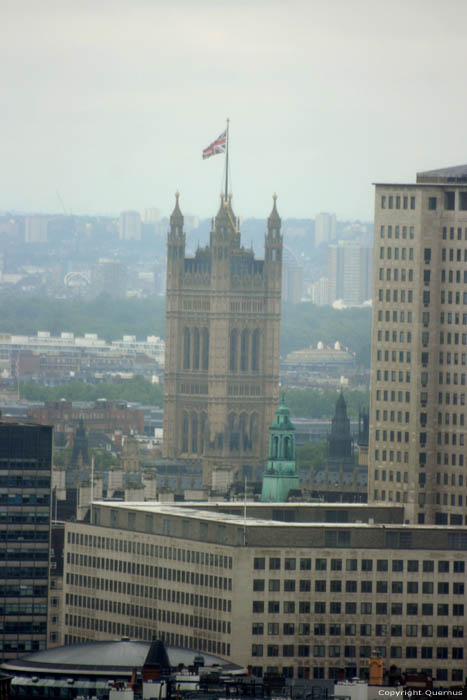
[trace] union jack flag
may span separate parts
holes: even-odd
[[[205,159],[217,154],[226,152],[227,140],[227,128],[220,136],[207,147],[203,150],[202,154],[202,158]]]

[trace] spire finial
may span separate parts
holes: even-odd
[[[171,224],[179,227],[183,227],[183,216],[179,206],[179,202],[180,192],[177,190],[175,193],[175,198],[176,200],[174,208],[170,218]]]
[[[273,207],[268,219],[268,229],[270,230],[274,229],[278,232],[280,229],[281,224],[281,220],[278,213],[276,204],[277,200],[277,195],[275,192],[273,195]]]

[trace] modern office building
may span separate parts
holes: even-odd
[[[91,271],[91,280],[93,293],[96,295],[103,293],[108,294],[113,298],[125,297],[127,289],[128,277],[126,265],[117,260],[111,259],[101,258]]]
[[[371,248],[347,241],[342,241],[337,245],[328,246],[328,300],[331,304],[339,299],[347,306],[358,306],[371,299],[372,263],[372,252]]]
[[[139,211],[125,211],[120,214],[119,223],[119,239],[127,241],[130,240],[141,240],[141,217]]]
[[[50,489],[52,450],[52,428],[48,426],[0,422],[0,531],[1,553],[0,582],[0,659],[5,660],[12,659],[26,653],[45,649],[47,641],[47,611],[49,568],[50,510]]]
[[[315,247],[318,247],[322,244],[327,244],[335,240],[337,236],[337,223],[335,214],[325,213],[318,213],[315,218]]]
[[[387,502],[404,503],[407,522],[443,525],[467,525],[466,435],[465,412],[467,361],[467,198],[467,165],[419,173],[415,184],[376,184],[371,385],[371,421],[369,455],[369,500],[374,503]]]
[[[25,228],[24,231],[25,243],[46,243],[48,239],[48,217],[37,215],[30,216],[26,216],[24,223]]]
[[[234,215],[230,198],[222,198],[218,215],[213,219],[209,246],[197,250],[194,257],[185,257],[184,219],[179,206],[177,193],[176,206],[171,216],[168,245],[166,315],[166,350],[164,392],[164,456],[173,459],[203,459],[204,483],[210,486],[212,469],[230,467],[241,478],[245,475],[254,476],[257,469],[263,467],[267,454],[267,428],[272,422],[278,397],[282,243],[281,224],[275,202],[267,224],[264,261],[256,259],[253,250],[241,246],[239,224]]]
[[[440,686],[462,685],[465,679],[466,638],[465,633],[465,562],[467,558],[467,534],[463,527],[404,525],[403,506],[389,503],[382,505],[306,503],[214,503],[165,505],[144,503],[94,502],[90,523],[66,523],[63,639],[65,643],[112,640],[122,635],[146,642],[155,636],[168,644],[214,654],[244,666],[251,664],[256,675],[277,671],[294,678],[336,679],[343,676],[367,678],[371,659],[381,657],[385,675],[393,665],[408,673],[425,672]]]
[[[283,252],[282,277],[282,301],[290,303],[300,303],[303,295],[303,268],[296,254],[291,248],[284,247]]]

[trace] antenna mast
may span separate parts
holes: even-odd
[[[225,167],[226,171],[225,182],[225,202],[229,201],[228,200],[228,180],[229,158],[229,119],[227,119],[226,138],[226,156]]]

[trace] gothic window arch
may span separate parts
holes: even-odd
[[[229,367],[230,371],[237,372],[237,356],[238,336],[238,332],[236,329],[232,329],[230,333],[230,346],[229,363]]]
[[[279,440],[278,436],[274,436],[273,439],[273,452],[272,456],[273,458],[277,458],[279,455]]]
[[[230,451],[235,451],[239,450],[240,442],[239,437],[239,432],[238,419],[236,413],[230,413],[228,418],[229,434],[229,445]]]
[[[202,340],[202,351],[201,366],[202,370],[209,370],[209,332],[208,328],[204,327],[201,332]]]
[[[193,370],[199,370],[200,366],[200,333],[199,328],[193,328]]]
[[[184,410],[182,418],[182,452],[184,453],[188,452],[188,448],[189,426],[189,420],[188,413]]]
[[[207,429],[207,413],[203,410],[200,417],[200,437],[199,451],[202,455],[204,452]]]
[[[196,454],[198,451],[198,416],[196,412],[193,412],[191,418],[191,452]]]
[[[249,337],[250,335],[248,330],[244,329],[241,334],[240,351],[240,371],[248,371],[249,351]]]
[[[252,335],[251,350],[251,367],[252,371],[259,371],[260,351],[260,331],[258,328],[253,331]]]
[[[183,369],[189,369],[190,367],[191,342],[190,329],[185,326],[184,333],[183,356]]]
[[[244,451],[249,450],[248,422],[248,417],[246,412],[241,412],[239,420],[239,431],[241,446]]]
[[[253,412],[250,416],[249,423],[249,431],[250,449],[253,449],[253,447],[258,438],[258,416],[257,412]]]

